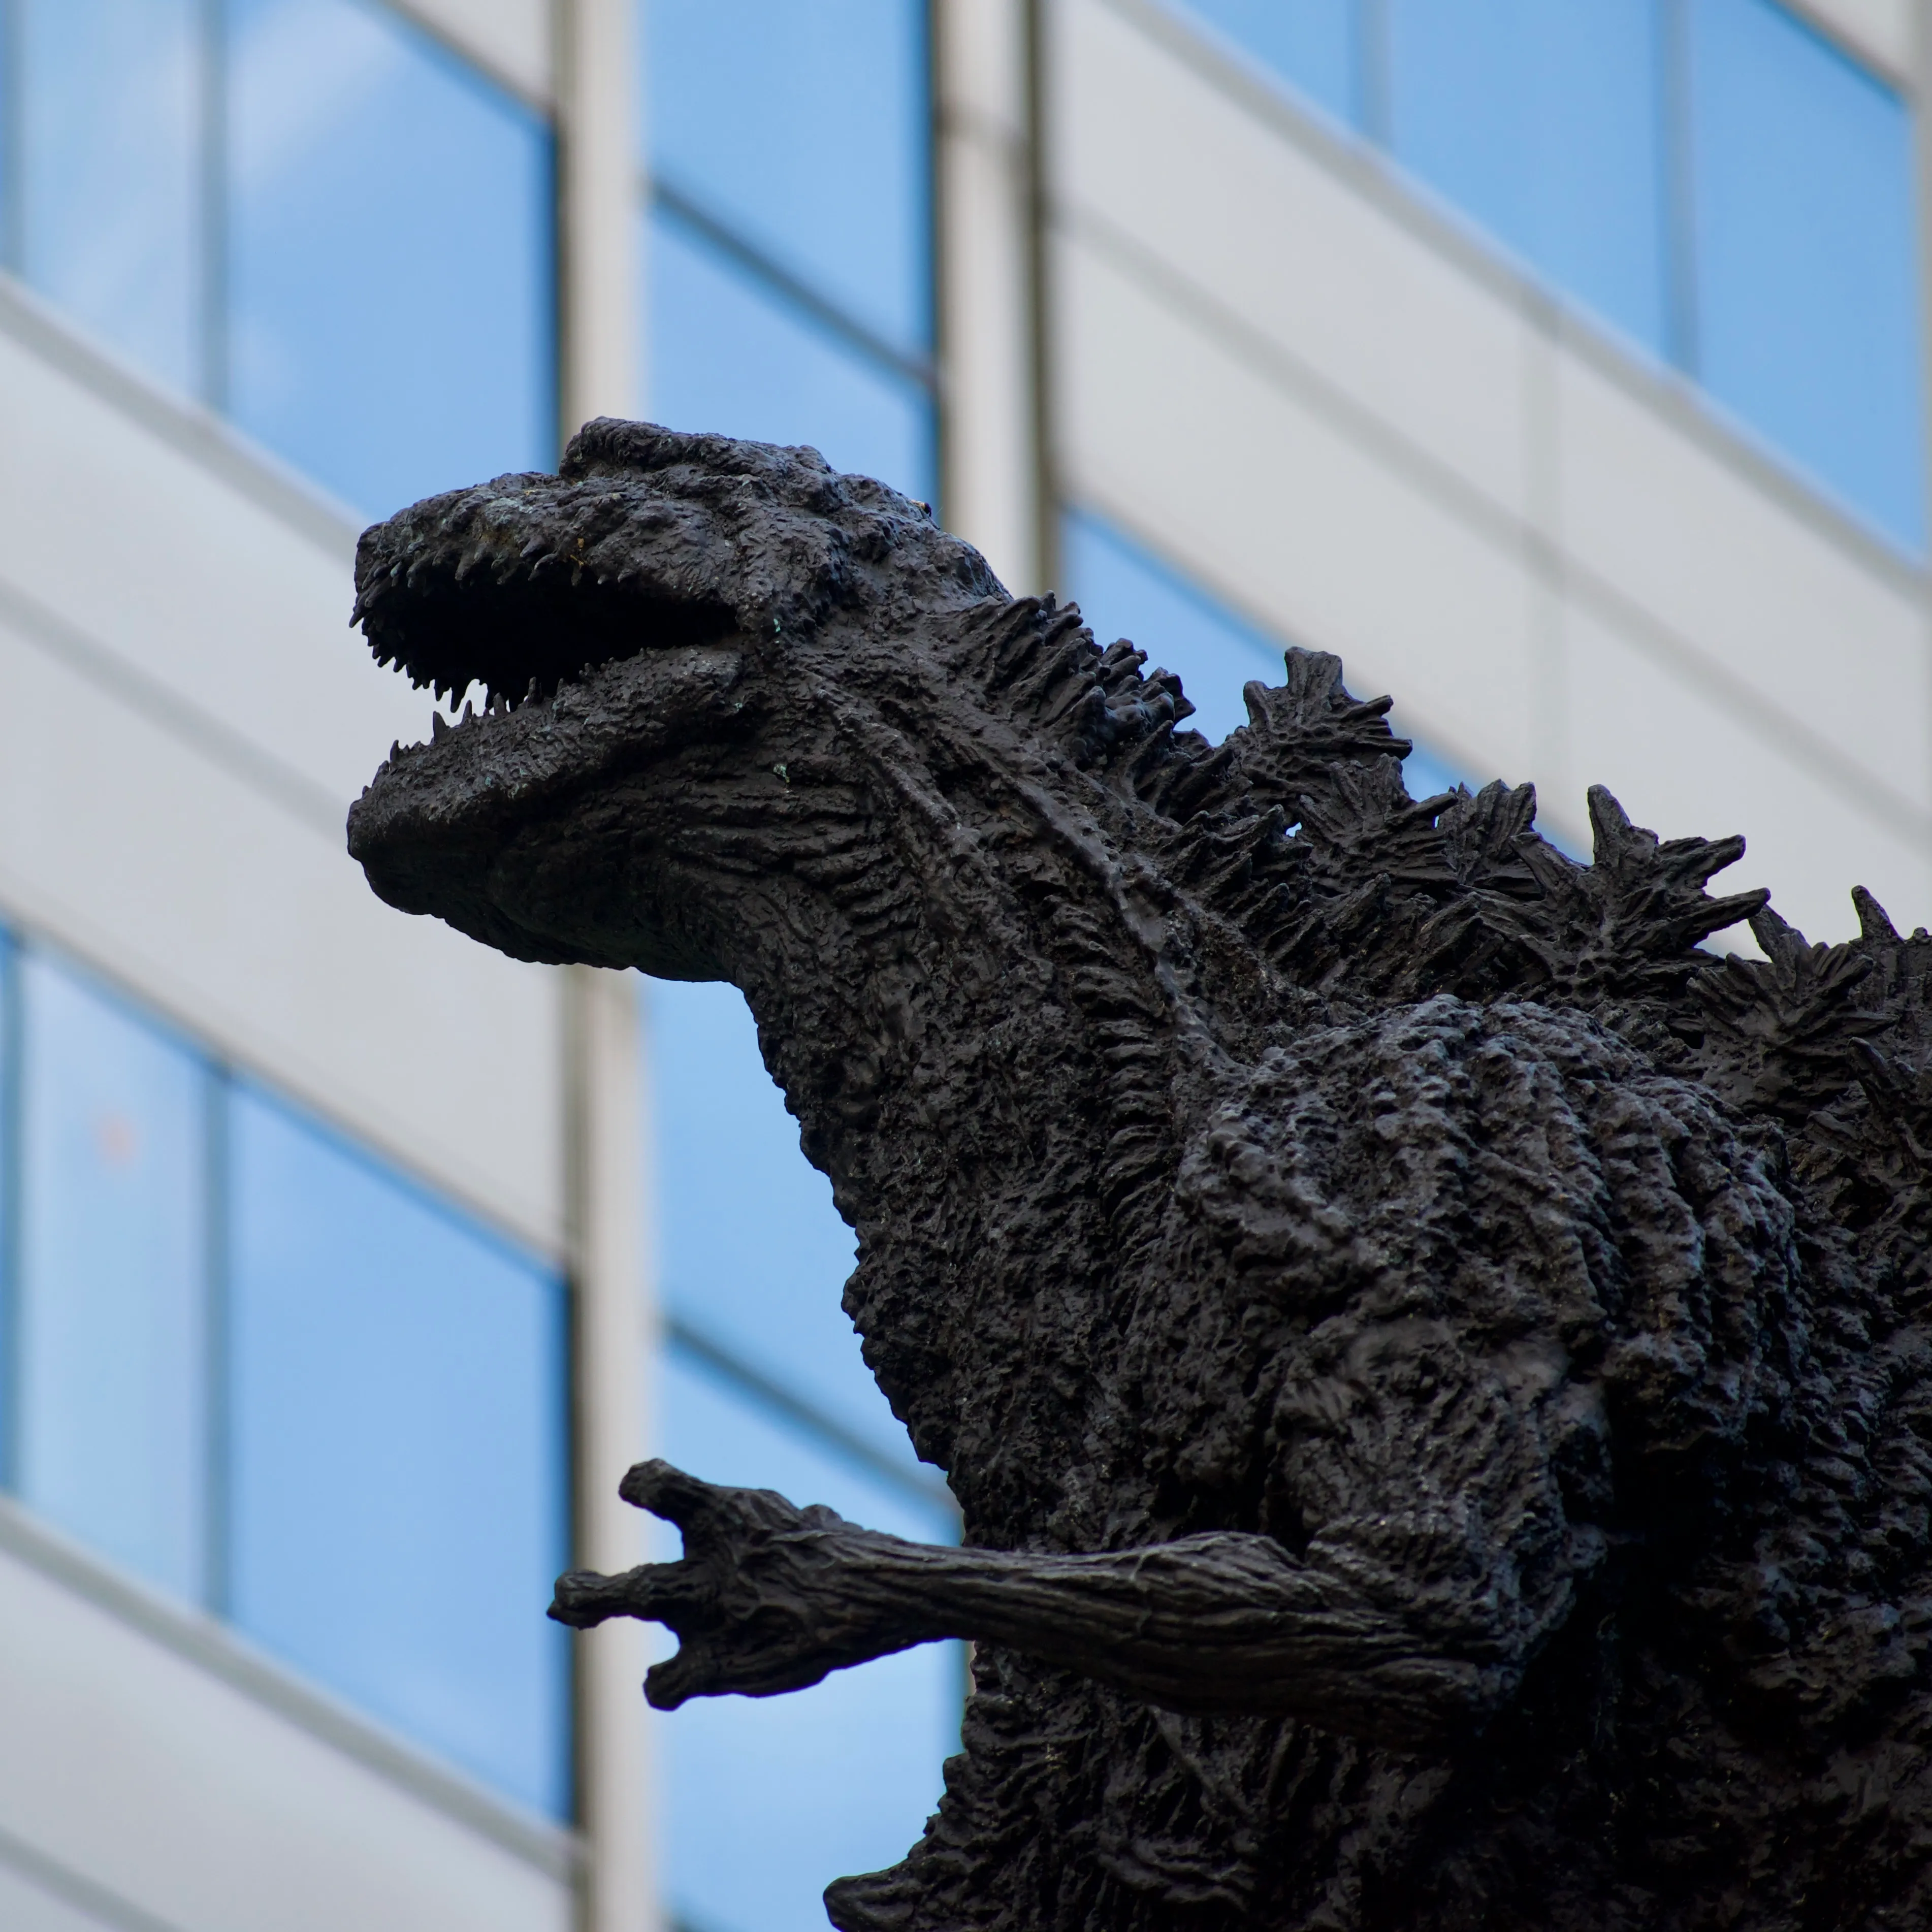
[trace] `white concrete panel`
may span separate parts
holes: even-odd
[[[549,100],[553,82],[553,43],[548,0],[392,0],[400,11],[412,16],[535,103]]]
[[[1392,692],[1409,721],[1471,771],[1519,779],[1534,772],[1531,574],[1519,552],[1479,535],[1399,469],[1342,433],[1166,304],[1111,260],[1075,239],[1056,249],[1060,452],[1072,493],[1137,533],[1153,534],[1167,556],[1206,586],[1280,633],[1342,656],[1352,688],[1364,696]],[[1159,638],[1136,640],[1159,661]]]
[[[100,1916],[80,1908],[8,1864],[7,1848],[0,1845],[0,1924],[11,1932],[130,1932],[124,1913],[117,1926],[115,1916]]]
[[[1720,892],[1768,885],[1778,911],[1814,940],[1842,940],[1857,930],[1849,889],[1863,884],[1878,897],[1901,930],[1932,922],[1932,864],[1922,843],[1888,831],[1745,729],[1728,710],[1671,674],[1589,610],[1574,607],[1566,614],[1572,756],[1578,780],[1606,784],[1633,819],[1664,838],[1745,834],[1748,855],[1714,884]]]
[[[88,680],[14,627],[0,624],[0,904],[110,969],[195,1029],[532,1239],[553,1246],[561,1239],[560,1023],[556,975],[506,960],[434,922],[404,916],[379,902],[330,830],[269,800],[147,714]]]
[[[1526,318],[1505,277],[1480,280],[1429,242],[1341,167],[1339,142],[1289,133],[1300,118],[1267,86],[1254,85],[1216,62],[1177,59],[1170,20],[1155,7],[1114,0],[1065,0],[1048,70],[1054,90],[1052,180],[1064,220],[1109,232],[1119,250],[1143,255],[1148,273],[1185,282],[1236,328],[1254,332],[1426,461],[1441,466],[1510,514],[1526,514],[1528,451],[1525,378]]]
[[[1922,590],[1902,568],[1887,571],[1750,482],[1581,356],[1564,349],[1557,356],[1561,542],[1577,568],[1636,603],[1716,669],[1753,690],[1783,718],[1791,739],[1822,742],[1848,766],[1846,783],[1870,777],[1874,810],[1886,811],[1882,788],[1922,808],[1932,806],[1932,665]]]
[[[0,1833],[17,1849],[10,1879],[0,1879],[0,1923],[34,1932],[131,1932],[164,1926],[194,1932],[566,1932],[572,1920],[568,1883],[397,1778],[386,1775],[8,1549],[0,1555]],[[22,1874],[20,1848],[46,1873],[74,1875],[66,1906]],[[74,1892],[133,1910],[78,1910]],[[28,1903],[18,1918],[7,1912],[8,1886]]]
[[[1912,0],[1786,0],[1796,12],[1808,17],[1841,43],[1846,50],[1867,62],[1895,84],[1905,85],[1912,67]]]
[[[398,736],[412,740],[427,733],[430,703],[398,674],[379,670],[347,621],[352,600],[353,524],[341,522],[332,542],[317,542],[320,514],[302,529],[250,493],[242,466],[224,472],[191,458],[177,440],[131,417],[106,386],[82,380],[83,358],[64,368],[0,327],[0,577],[336,797],[345,811]]]

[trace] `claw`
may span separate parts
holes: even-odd
[[[715,1660],[709,1648],[686,1640],[673,1658],[652,1666],[645,1675],[644,1692],[647,1702],[655,1709],[669,1712],[693,1696],[706,1694],[716,1688]]]
[[[687,1528],[707,1505],[716,1486],[692,1476],[662,1460],[654,1459],[632,1466],[621,1481],[619,1492],[622,1500],[672,1523],[680,1528]]]
[[[631,1606],[624,1586],[630,1580],[628,1576],[611,1576],[592,1571],[572,1571],[558,1577],[548,1614],[552,1619],[576,1628],[590,1628],[613,1616],[626,1614]]]
[[[589,1628],[613,1616],[624,1616],[661,1622],[680,1634],[704,1601],[702,1584],[692,1564],[676,1562],[640,1565],[615,1576],[587,1570],[569,1572],[556,1580],[549,1616],[574,1628]]]

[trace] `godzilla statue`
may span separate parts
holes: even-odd
[[[937,1636],[974,1640],[974,1688],[939,1811],[899,1867],[831,1886],[827,1908],[844,1932],[1255,1928],[1431,1932],[1833,1932],[1932,1926],[1932,938],[1900,937],[1862,891],[1856,941],[1810,946],[1755,894],[1706,896],[1743,841],[1659,840],[1593,790],[1594,863],[1576,865],[1537,835],[1529,787],[1411,799],[1383,700],[1357,702],[1332,657],[1292,650],[1282,686],[1248,686],[1249,722],[1216,747],[1187,729],[1181,686],[1125,641],[1099,649],[1072,608],[1014,597],[920,505],[795,450],[601,420],[579,434],[556,475],[516,475],[417,505],[364,536],[356,613],[377,656],[442,692],[487,686],[487,707],[392,757],[350,815],[350,848],[380,895],[518,957],[733,982],[860,1250],[844,1300],[880,1386],[964,1510],[964,1546],[928,1548],[644,1462],[623,1492],[683,1531],[681,1562],[560,1581],[554,1614],[580,1626],[620,1613],[668,1624],[682,1647],[651,1673],[650,1700],[778,1692]],[[1699,942],[1747,917],[1765,957],[1721,958]]]

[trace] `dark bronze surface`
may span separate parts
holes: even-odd
[[[584,961],[742,987],[768,1063],[860,1245],[845,1300],[883,1389],[964,1511],[965,1548],[926,1548],[646,1462],[623,1492],[684,1531],[682,1562],[558,1585],[560,1618],[653,1617],[682,1640],[649,1695],[772,1694],[942,1634],[976,1640],[974,1693],[939,1814],[900,1867],[831,1887],[834,1922],[859,1928],[1344,1928],[1922,1932],[1932,1923],[1932,1420],[1925,1170],[1932,1140],[1932,939],[1900,937],[1862,892],[1856,941],[1811,947],[1754,895],[1706,895],[1743,842],[1659,841],[1593,790],[1594,864],[1580,867],[1540,838],[1528,787],[1410,800],[1382,701],[1352,700],[1334,658],[1298,650],[1222,746],[1186,730],[1180,682],[1047,602],[1014,598],[919,506],[797,452],[604,421],[577,437],[558,476],[514,476],[416,506],[362,539],[357,612],[377,653],[429,683],[492,687],[490,711],[391,759],[350,816],[350,847],[382,896],[529,960]],[[1747,916],[1767,958],[1720,959],[1698,942]]]

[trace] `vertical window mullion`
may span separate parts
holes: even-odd
[[[200,367],[198,373],[202,400],[211,409],[225,412],[228,402],[228,131],[226,0],[200,0],[199,29]]]
[[[1664,151],[1660,174],[1665,202],[1666,358],[1672,365],[1695,380],[1700,368],[1696,234],[1697,231],[1690,10],[1695,0],[1659,0],[1665,14],[1659,44],[1661,131]]]
[[[1391,138],[1390,88],[1389,69],[1390,0],[1355,0],[1360,16],[1357,39],[1359,70],[1357,78],[1357,113],[1359,130],[1366,138],[1379,147],[1388,148]]]
[[[21,1388],[18,1346],[21,1243],[21,1115],[22,1034],[16,946],[10,933],[0,928],[0,1487],[10,1492],[18,1488]]]
[[[24,91],[20,70],[23,41],[20,20],[20,0],[0,0],[0,269],[17,274],[20,269],[22,198],[21,169],[25,148],[21,130]]]
[[[230,1612],[232,1564],[230,1555],[230,1229],[229,1120],[231,1077],[225,1067],[211,1061],[205,1070],[203,1100],[204,1173],[204,1246],[202,1592],[204,1606],[212,1615],[226,1618]]]

